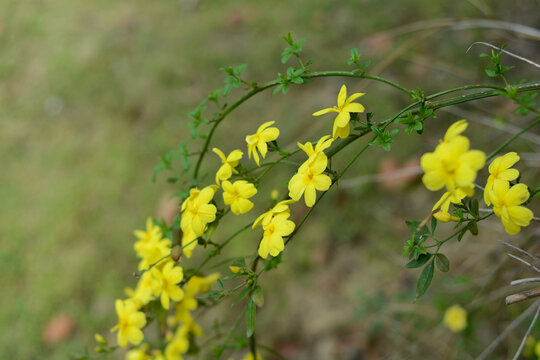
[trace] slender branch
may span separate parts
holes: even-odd
[[[533,122],[523,129],[508,139],[491,153],[487,157],[486,161],[489,161],[508,145],[516,139],[521,135],[532,128],[540,123],[540,116],[533,121]]]
[[[523,337],[522,341],[517,351],[512,360],[517,360],[523,349],[525,345],[526,341],[532,330],[539,316],[540,312],[540,303],[539,305],[537,301],[537,310],[533,319],[527,331]]]
[[[502,341],[522,322],[530,315],[532,314],[536,307],[540,305],[540,300],[538,300],[528,308],[508,325],[504,331],[496,337],[493,341],[475,360],[485,360]]]
[[[510,295],[505,298],[505,301],[506,305],[510,305],[516,303],[540,296],[540,288],[536,288],[538,289],[534,289],[514,294]]]
[[[510,285],[513,286],[522,284],[527,283],[529,283],[540,282],[540,278],[538,277],[534,278],[527,278],[511,281]]]
[[[537,267],[530,263],[525,260],[522,259],[512,254],[508,253],[507,254],[507,255],[521,262],[535,270],[535,271],[540,272],[540,268],[539,270]]]

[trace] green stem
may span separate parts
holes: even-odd
[[[273,80],[259,87],[253,89],[226,109],[219,117],[214,120],[213,125],[206,139],[196,164],[193,175],[193,179],[197,179],[203,159],[206,153],[215,130],[221,121],[240,105],[255,95],[267,89],[271,88],[280,84],[280,80]],[[362,78],[375,81],[378,81],[389,85],[404,92],[410,96],[411,92],[408,90],[395,83],[377,76],[370,76],[365,74],[352,72],[353,71],[325,71],[321,72],[315,72],[303,74],[302,77],[306,79],[322,77],[332,77],[336,76],[341,77],[347,77]]]
[[[534,121],[526,127],[511,137],[489,154],[486,160],[486,162],[490,160],[494,157],[502,150],[508,145],[520,136],[527,131],[540,123],[540,117],[537,117],[535,121]]]

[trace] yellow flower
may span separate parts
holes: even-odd
[[[450,204],[451,203],[457,204],[461,204],[461,200],[468,196],[468,197],[472,197],[474,193],[474,184],[466,187],[461,188],[457,188],[452,192],[445,192],[435,205],[433,206],[432,211],[439,209],[444,212],[448,212]]]
[[[323,191],[328,190],[331,185],[331,178],[321,172],[317,172],[318,168],[309,167],[303,172],[297,172],[291,179],[288,186],[289,191],[289,195],[294,201],[298,201],[304,193],[305,202],[308,207],[312,207],[316,200],[316,190]]]
[[[133,349],[127,352],[126,355],[126,360],[149,360],[150,358],[146,353],[149,347],[149,344],[145,343],[138,348]]]
[[[118,345],[121,347],[127,347],[128,342],[134,345],[140,344],[144,337],[143,333],[140,329],[146,325],[145,313],[137,311],[136,305],[130,300],[123,301],[119,299],[115,301],[115,306],[119,321],[117,325],[111,329],[111,332],[118,330]]]
[[[278,128],[274,127],[268,127],[275,123],[275,121],[271,121],[263,124],[258,128],[255,134],[246,136],[246,140],[248,147],[248,157],[251,158],[252,154],[255,161],[259,167],[259,154],[257,153],[257,149],[261,154],[262,158],[265,158],[267,151],[267,142],[273,141],[277,139],[280,133]]]
[[[230,153],[226,158],[225,154],[217,148],[213,148],[212,151],[218,155],[221,159],[223,164],[218,170],[216,174],[216,183],[219,184],[221,180],[226,180],[230,178],[234,172],[236,174],[239,173],[235,169],[243,155],[243,152],[240,150],[235,150]]]
[[[188,333],[182,325],[176,332],[172,339],[167,345],[165,349],[165,360],[183,360],[182,354],[186,354],[189,349],[189,342]]]
[[[314,149],[312,143],[308,142],[305,144],[296,143],[308,156],[308,161],[304,162],[300,168],[298,172],[304,172],[307,167],[311,166],[318,169],[323,169],[321,172],[327,167],[328,160],[325,154],[324,155],[324,150],[330,147],[333,141],[329,135],[321,137],[317,143]],[[317,162],[317,164],[314,163]]]
[[[247,200],[256,194],[257,190],[254,185],[244,180],[238,180],[231,184],[229,181],[223,181],[222,185],[223,191],[223,195],[224,203],[231,206],[231,209],[234,214],[238,215],[246,213],[253,207],[253,202]]]
[[[267,226],[270,222],[274,216],[279,214],[284,213],[290,214],[290,210],[288,205],[296,201],[289,199],[277,203],[273,208],[259,216],[252,225],[252,229],[258,226]]]
[[[502,220],[502,223],[507,233],[514,235],[520,232],[522,227],[528,226],[534,215],[530,209],[519,205],[527,201],[530,195],[526,185],[524,184],[516,184],[510,188],[509,182],[502,180],[494,180],[493,188],[490,194],[490,199],[493,206],[494,213]]]
[[[258,253],[262,258],[267,258],[268,254],[275,257],[284,249],[284,244],[283,237],[291,234],[294,230],[295,226],[294,222],[288,220],[289,213],[285,212],[274,216],[268,225],[263,227],[264,231],[263,238],[259,246]]]
[[[138,239],[134,244],[134,248],[138,257],[143,260],[139,263],[139,270],[146,269],[151,264],[170,253],[171,241],[165,238],[162,238],[162,234],[159,227],[153,224],[152,218],[148,217],[146,223],[146,231],[136,230],[133,232]]]
[[[467,326],[467,313],[465,309],[458,305],[454,305],[449,308],[445,312],[443,320],[443,324],[447,327],[453,332],[457,333],[463,331]]]
[[[153,284],[153,293],[155,297],[161,295],[161,301],[162,307],[166,310],[168,310],[170,306],[170,300],[177,301],[181,300],[184,295],[184,293],[178,285],[183,279],[183,269],[179,266],[173,266],[175,265],[173,261],[168,261],[161,269],[154,267],[151,271],[152,277],[156,280]]]
[[[131,289],[126,289],[126,293],[129,297],[135,304],[138,309],[145,305],[149,302],[154,299],[153,293],[154,284],[155,280],[152,276],[150,272],[146,271],[142,275],[139,280],[136,287],[135,292]]]
[[[459,221],[459,218],[456,217],[451,215],[450,213],[442,211],[440,211],[433,214],[433,216],[439,221],[445,223],[452,221]]]
[[[510,152],[493,160],[493,161],[489,166],[489,170],[490,176],[488,177],[486,186],[484,192],[484,200],[487,205],[491,205],[490,194],[493,188],[493,184],[495,180],[499,180],[510,181],[517,179],[519,176],[519,171],[515,169],[510,169],[514,164],[519,161],[520,157],[514,152]]]
[[[470,188],[476,178],[476,172],[484,166],[486,156],[482,151],[476,150],[469,150],[469,139],[460,135],[458,131],[463,131],[467,123],[463,120],[457,123],[461,126],[452,125],[445,136],[445,140],[438,145],[433,153],[427,153],[422,156],[421,161],[421,166],[425,173],[422,180],[426,187],[432,191],[436,191],[446,186],[448,192],[453,192],[457,189]]]
[[[190,226],[197,237],[203,235],[207,224],[214,221],[217,210],[216,206],[210,203],[212,200],[217,186],[208,186],[199,191],[197,188],[190,190],[190,197],[187,198],[182,207],[181,229],[186,233]]]
[[[347,90],[345,85],[343,85],[338,95],[337,102],[337,107],[327,108],[313,113],[313,116],[318,116],[332,112],[337,112],[338,114],[334,120],[333,131],[333,138],[335,139],[339,137],[346,138],[350,132],[350,128],[349,121],[351,112],[356,113],[360,113],[365,111],[364,106],[358,103],[353,103],[354,100],[364,95],[364,93],[354,93],[347,99]]]

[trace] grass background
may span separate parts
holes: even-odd
[[[286,70],[279,60],[284,43],[279,36],[291,31],[296,38],[306,37],[304,56],[316,60],[313,69],[345,69],[350,47],[356,47],[372,61],[370,73],[387,77],[410,89],[419,86],[427,93],[469,83],[486,82],[478,47],[465,54],[472,41],[509,42],[511,50],[535,59],[539,43],[507,31],[477,28],[433,27],[433,21],[459,22],[464,19],[493,19],[532,25],[538,24],[538,3],[534,1],[361,1],[302,0],[293,2],[257,1],[93,1],[39,0],[31,2],[0,0],[0,12],[0,176],[0,269],[3,287],[0,299],[0,359],[63,359],[87,346],[92,348],[94,332],[107,333],[116,321],[113,303],[134,280],[130,275],[135,267],[132,230],[142,228],[147,216],[168,216],[175,207],[167,200],[177,189],[162,178],[152,185],[153,166],[161,155],[189,137],[186,114],[224,80],[218,67],[248,63],[247,79],[263,82]],[[419,358],[469,358],[485,347],[523,307],[505,307],[495,291],[509,278],[516,278],[523,269],[507,262],[494,238],[507,239],[495,219],[483,228],[485,236],[448,247],[453,271],[447,275],[436,274],[436,281],[425,300],[412,305],[416,272],[403,270],[402,246],[407,234],[403,221],[414,216],[422,218],[436,197],[414,181],[393,190],[370,183],[334,190],[287,252],[279,271],[264,276],[267,304],[258,317],[259,339],[296,359]],[[340,85],[346,82],[351,92],[367,92],[362,103],[380,119],[407,104],[408,100],[394,90],[359,80],[319,79],[304,87],[291,89],[287,96],[264,94],[232,113],[214,144],[229,151],[262,122],[276,120],[282,130],[283,144],[315,138],[330,129],[330,119],[311,118],[312,111],[333,105]],[[464,115],[441,113],[422,139],[399,134],[391,156],[376,148],[349,172],[349,179],[380,172],[381,161],[403,163],[432,148],[448,124]],[[471,305],[477,315],[468,335],[453,336],[439,325],[442,309],[454,302]],[[518,127],[528,120],[512,115],[512,104],[494,99],[454,110],[492,121],[496,113]],[[510,135],[471,119],[470,137],[487,152]],[[71,324],[65,336],[56,341],[47,340],[47,328],[60,318]],[[500,359],[516,348],[521,332],[517,331],[499,350]],[[535,154],[539,144],[519,140],[512,149]],[[539,182],[533,162],[522,179],[532,187]],[[519,64],[514,80],[537,75],[525,65]],[[251,252],[254,245],[245,237],[231,251]],[[267,183],[260,192],[268,194],[275,184]],[[208,155],[206,171],[217,166]],[[534,229],[520,239],[532,239]],[[341,211],[324,213],[324,206]],[[417,30],[404,25],[417,22]]]

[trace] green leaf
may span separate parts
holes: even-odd
[[[219,288],[223,290],[224,290],[224,286],[221,280],[222,279],[217,279],[217,283]]]
[[[434,254],[429,253],[427,254],[422,254],[415,260],[416,259],[411,260],[407,265],[406,263],[406,268],[417,268],[422,266],[430,260],[433,255]]]
[[[436,229],[437,225],[437,219],[434,217],[432,217],[431,222],[431,234],[433,235]]]
[[[423,270],[418,280],[417,284],[416,295],[416,299],[417,299],[423,296],[429,287],[433,278],[434,270],[434,261],[431,261]]]
[[[450,267],[449,259],[443,254],[439,253],[440,254],[436,254],[435,261],[438,269],[443,272],[448,272]]]
[[[251,297],[248,300],[246,307],[246,336],[250,338],[253,334],[255,329],[255,326],[256,306]]]
[[[254,302],[257,307],[262,307],[264,304],[264,297],[262,292],[262,288],[260,286],[256,286],[251,296],[252,301]]]

